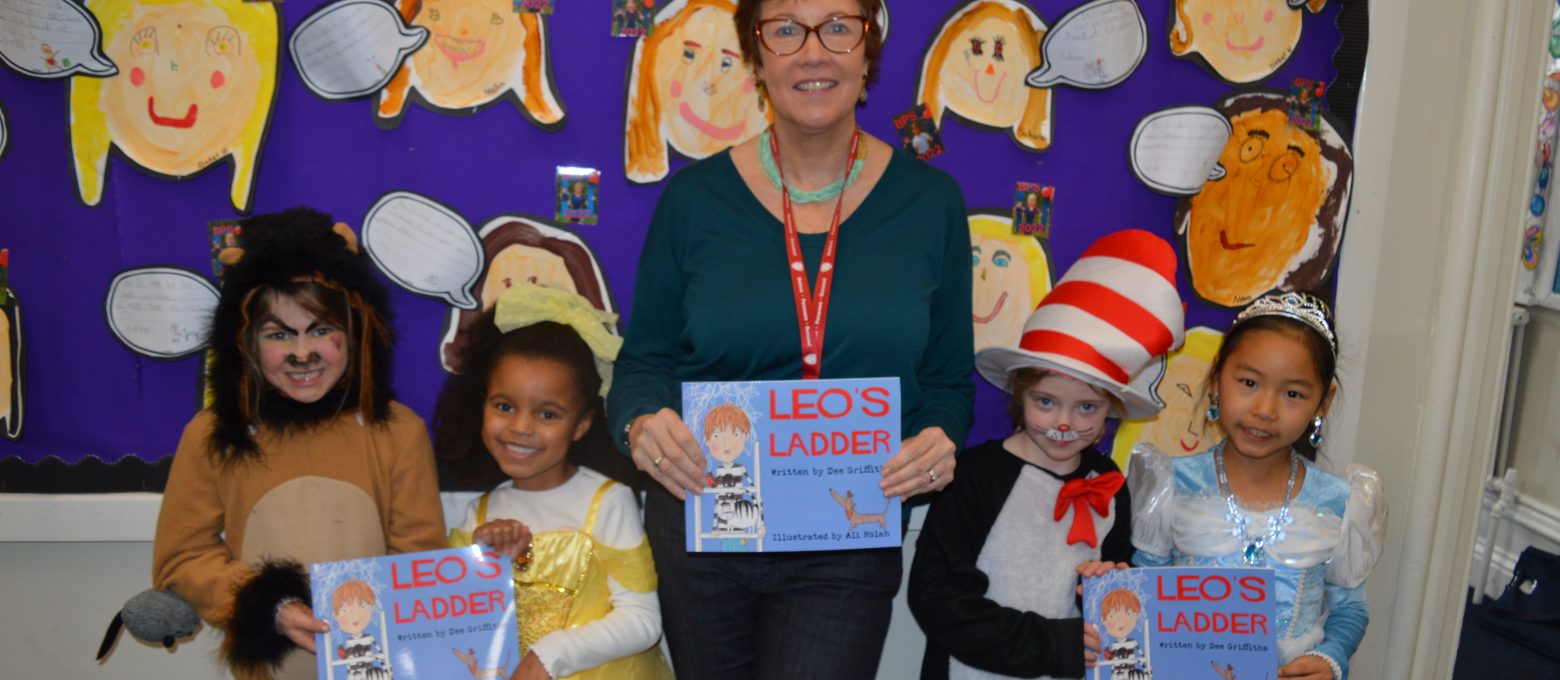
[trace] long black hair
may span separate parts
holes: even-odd
[[[507,478],[482,440],[484,410],[493,371],[503,357],[515,356],[544,359],[567,367],[593,421],[583,437],[569,446],[568,459],[577,465],[589,467],[640,492],[647,479],[627,458],[618,452],[607,430],[603,399],[599,394],[602,382],[589,346],[571,327],[548,320],[500,334],[494,323],[494,311],[484,313],[482,323],[475,324],[461,357],[462,372],[448,377],[438,398],[433,417],[434,441],[446,488],[488,490]]]

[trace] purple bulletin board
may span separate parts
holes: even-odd
[[[198,356],[159,361],[134,354],[116,339],[105,321],[104,298],[115,275],[129,268],[164,265],[211,275],[208,222],[239,217],[230,200],[231,160],[181,182],[153,176],[111,154],[100,204],[87,207],[79,197],[72,162],[67,80],[30,78],[0,66],[0,106],[6,131],[0,162],[0,248],[9,249],[9,284],[24,315],[25,422],[17,441],[0,440],[0,491],[106,491],[161,487],[155,464],[170,456],[198,404]],[[566,119],[557,129],[542,129],[508,99],[460,116],[409,105],[393,130],[375,125],[373,98],[329,102],[306,89],[284,46],[293,29],[324,3],[319,0],[279,2],[282,46],[273,109],[253,182],[253,212],[269,212],[300,205],[315,207],[358,229],[378,198],[397,189],[418,192],[460,213],[475,228],[504,213],[550,221],[555,209],[557,165],[599,168],[598,224],[567,225],[598,255],[616,311],[631,317],[633,271],[663,182],[633,185],[624,175],[625,88],[635,40],[610,36],[612,3],[607,0],[561,0],[548,18],[550,66]],[[928,161],[957,178],[969,208],[1008,212],[1019,180],[1056,187],[1048,248],[1057,278],[1099,235],[1124,228],[1146,229],[1172,240],[1177,199],[1150,191],[1129,168],[1127,144],[1142,117],[1175,105],[1209,106],[1238,90],[1192,60],[1173,57],[1169,47],[1171,0],[1138,0],[1149,33],[1146,57],[1126,81],[1104,90],[1053,87],[1051,146],[1040,153],[1019,147],[1008,132],[969,125],[950,116],[940,130],[945,153]],[[1295,77],[1327,82],[1343,138],[1349,139],[1364,50],[1363,29],[1340,29],[1340,13],[1363,20],[1364,0],[1331,0],[1316,14],[1306,14],[1299,46],[1277,73],[1255,85],[1283,93]],[[944,17],[962,3],[951,0],[890,0],[891,21],[881,76],[857,116],[864,130],[894,144],[893,116],[913,106],[922,58]],[[409,293],[388,281],[396,314],[395,388],[399,399],[427,419],[444,377],[437,350],[451,308],[445,302]],[[1003,396],[979,378],[973,443],[1008,433]],[[1234,311],[1203,304],[1192,294],[1183,270],[1180,288],[1189,305],[1186,324],[1225,328]],[[1028,0],[1027,5],[1049,25],[1082,2],[1076,0]],[[673,173],[689,161],[673,154]]]

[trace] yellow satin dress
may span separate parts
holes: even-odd
[[[656,590],[657,579],[647,538],[634,548],[620,549],[595,542],[590,532],[596,525],[597,512],[606,491],[619,482],[608,480],[595,492],[582,530],[556,530],[534,534],[530,559],[524,570],[516,570],[514,579],[522,658],[534,643],[553,631],[576,628],[605,617],[612,609],[608,577],[634,592],[646,593]],[[657,644],[637,653],[556,680],[671,680],[675,679]],[[453,548],[472,544],[471,535],[458,529],[451,531],[450,542]],[[488,493],[479,500],[476,521],[478,527],[487,522]]]

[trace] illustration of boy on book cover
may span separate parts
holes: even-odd
[[[761,539],[764,533],[763,510],[758,488],[745,466],[738,462],[746,451],[752,430],[751,421],[744,409],[732,403],[720,403],[704,416],[703,439],[711,465],[706,474],[706,485],[715,498],[710,536],[721,538],[722,552],[745,551],[748,539]]]
[[[834,550],[901,545],[899,501],[883,497],[880,487],[881,467],[898,450],[900,422],[897,379],[870,379],[684,383],[682,418],[702,446],[707,459],[704,493],[690,497],[684,508],[688,552],[752,552]]]
[[[383,631],[383,614],[377,605],[377,597],[373,588],[361,580],[352,579],[337,585],[331,597],[332,622],[345,638],[331,650],[324,650],[336,657],[329,662],[332,666],[345,665],[348,680],[391,680],[388,656],[374,634]]]

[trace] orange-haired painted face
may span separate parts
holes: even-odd
[[[1205,299],[1224,306],[1239,306],[1278,286],[1312,238],[1312,227],[1336,177],[1326,169],[1317,140],[1302,129],[1288,125],[1286,110],[1270,108],[1238,113],[1232,120],[1233,134],[1218,159],[1228,174],[1220,180],[1209,182],[1191,199],[1186,242],[1188,264],[1194,288]]]

